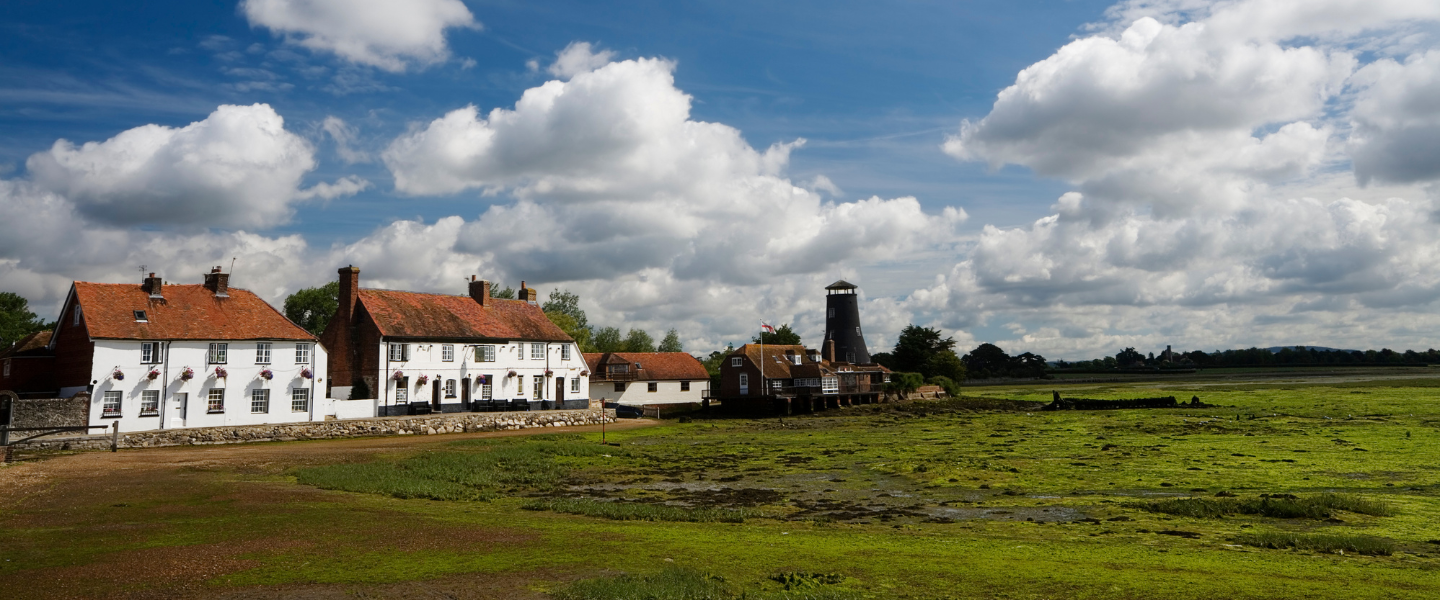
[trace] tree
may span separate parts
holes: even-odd
[[[1128,347],[1116,355],[1115,359],[1119,366],[1123,367],[1127,367],[1144,362],[1144,355],[1135,350],[1133,347]]]
[[[614,352],[623,351],[623,342],[619,328],[613,327],[602,327],[594,331],[593,340],[593,344],[597,352]]]
[[[25,336],[35,332],[54,327],[54,322],[48,324],[41,319],[28,308],[28,302],[24,297],[12,292],[0,292],[0,349],[9,347]]]
[[[921,372],[928,379],[943,378],[953,382],[963,381],[967,374],[966,366],[953,350],[948,349],[936,353],[927,361],[925,367]]]
[[[925,382],[922,375],[918,373],[894,372],[891,376],[891,381],[885,386],[887,391],[898,394],[902,397],[908,397],[909,393],[914,391]]]
[[[1027,352],[1012,358],[1012,366],[1010,374],[1013,377],[1044,377],[1047,366],[1046,361],[1043,356]]]
[[[802,345],[801,337],[791,329],[790,324],[783,324],[773,332],[768,332],[762,331],[752,339],[752,343],[762,343],[768,345]]]
[[[557,288],[550,293],[548,299],[542,306],[542,310],[547,313],[556,312],[566,314],[573,318],[577,327],[589,329],[586,313],[579,306],[579,296],[566,290],[561,290]]]
[[[655,352],[656,348],[653,338],[644,330],[632,328],[628,332],[622,344],[624,352]]]
[[[995,378],[1009,376],[1011,368],[1011,357],[1000,348],[992,344],[984,343],[963,357],[962,361],[966,366],[968,374],[979,379]]]
[[[894,360],[894,356],[888,352],[880,352],[871,354],[871,360],[875,363],[884,366],[892,371],[896,370],[896,364]]]
[[[720,376],[722,363],[735,349],[733,345],[729,345],[724,351],[713,351],[702,362],[710,376],[713,378]]]
[[[284,300],[284,313],[287,318],[311,333],[318,336],[324,331],[329,321],[338,310],[338,281],[331,281],[319,287],[301,289],[290,295]]]
[[[545,311],[546,317],[568,335],[574,339],[581,352],[598,352],[591,339],[592,333],[590,329],[578,325],[574,317],[567,313],[556,311]]]
[[[680,340],[676,329],[672,328],[667,331],[666,335],[661,342],[657,350],[660,352],[683,352],[683,346]]]
[[[887,367],[897,371],[920,372],[928,376],[939,373],[928,373],[932,360],[938,354],[948,351],[952,353],[955,342],[952,338],[942,338],[942,332],[937,329],[916,326],[912,324],[903,329],[895,347],[889,358],[893,365]]]
[[[491,298],[510,299],[515,299],[515,290],[507,286],[503,289],[499,289],[493,286],[491,286]]]

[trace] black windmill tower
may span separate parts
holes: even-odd
[[[861,328],[858,306],[857,286],[841,279],[826,287],[827,295],[826,342],[834,344],[834,356],[835,360],[856,364],[871,364],[872,360],[867,350]]]

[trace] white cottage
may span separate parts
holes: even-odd
[[[359,268],[347,267],[339,269],[339,308],[320,338],[331,350],[329,367],[334,379],[330,392],[341,418],[448,412],[503,410],[533,410],[588,407],[588,368],[573,339],[546,317],[536,302],[536,291],[521,284],[517,300],[491,298],[489,282],[471,279],[468,296],[461,296],[359,288]]]
[[[62,398],[84,391],[90,393],[89,425],[109,425],[118,421],[120,431],[317,421],[334,412],[323,397],[328,356],[318,340],[250,291],[228,287],[228,276],[217,268],[205,276],[204,285],[166,285],[152,273],[141,285],[75,282],[65,302],[49,346],[54,357],[53,376]]]
[[[591,373],[590,396],[609,402],[636,406],[652,404],[700,403],[709,388],[710,378],[703,364],[693,356],[683,352],[612,352],[584,354]]]

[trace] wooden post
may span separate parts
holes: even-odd
[[[119,434],[118,430],[119,424],[118,420],[112,423],[112,441],[111,448],[112,452],[118,452],[118,438]]]

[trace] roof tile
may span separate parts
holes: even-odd
[[[229,288],[227,297],[219,297],[202,285],[164,285],[162,298],[153,300],[140,284],[113,284],[74,282],[74,288],[89,336],[93,339],[187,340],[315,340],[313,335],[296,325],[254,293],[243,289]],[[134,311],[145,311],[146,321],[137,321]]]

